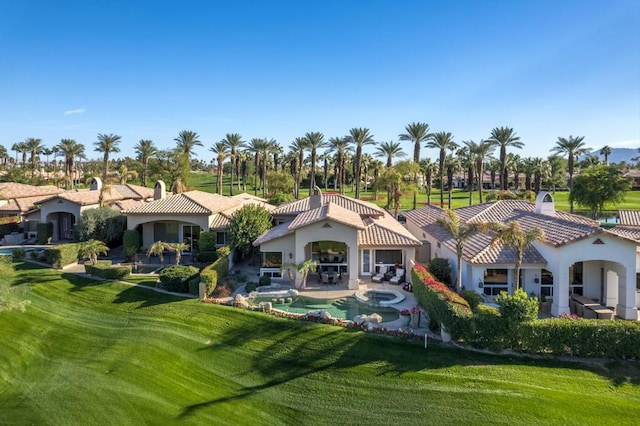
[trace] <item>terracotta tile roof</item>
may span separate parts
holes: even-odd
[[[54,186],[49,185],[41,186],[35,186],[13,182],[0,182],[0,199],[12,199],[40,196],[48,196],[58,194],[63,192],[63,190]]]
[[[399,246],[403,247],[410,246],[420,246],[421,242],[415,237],[400,223],[388,214],[385,215],[379,219],[369,219],[365,221],[367,228],[358,232],[358,245],[367,247],[380,246]]]
[[[620,225],[640,226],[640,210],[619,210],[618,214],[619,218]]]
[[[266,203],[268,200],[261,197],[244,192],[242,193],[231,196],[231,198],[243,200],[252,200],[261,202]]]
[[[640,227],[619,225],[607,230],[608,232],[621,237],[627,239],[640,243]]]
[[[153,201],[141,206],[125,212],[128,215],[147,215],[151,214],[158,215],[192,214],[209,215],[228,209],[237,205],[242,205],[241,201],[237,200],[217,194],[213,194],[200,191],[188,191],[171,196],[166,198]]]
[[[327,194],[323,196],[323,203],[333,203],[353,212],[366,216],[380,216],[384,214],[384,210],[373,204],[342,195],[338,194]],[[310,208],[309,202],[311,197],[306,198],[286,203],[276,208],[273,213],[275,215],[293,215],[308,211]]]
[[[230,223],[230,218],[223,214],[216,214],[210,226],[211,229],[225,229],[229,227]]]
[[[259,246],[269,241],[277,239],[282,237],[286,235],[294,233],[294,231],[289,229],[290,222],[288,223],[284,223],[271,228],[257,238],[253,243],[254,246]]]
[[[118,201],[113,204],[112,208],[115,208],[122,212],[128,210],[133,209],[137,207],[147,203],[147,202],[143,200],[139,200],[127,199],[126,200],[122,200]]]
[[[328,202],[317,208],[298,214],[294,220],[290,224],[288,229],[293,230],[315,223],[325,220],[329,220],[347,225],[359,229],[365,229],[365,226],[359,214],[332,202]]]
[[[404,212],[403,215],[408,219],[418,226],[422,227],[432,223],[436,222],[439,217],[444,217],[444,209],[434,206],[429,205],[422,208],[410,211]]]
[[[9,203],[0,206],[0,211],[7,212],[24,213],[33,209],[38,205],[44,200],[45,200],[51,197],[48,195],[44,195],[42,196],[38,196],[18,198],[10,200]]]
[[[121,200],[132,199],[145,200],[153,197],[153,189],[131,184],[117,184],[104,191],[103,198],[104,202],[109,203],[114,203]],[[100,194],[100,190],[70,190],[44,200],[45,201],[61,198],[83,206],[90,205],[94,205],[99,203]]]

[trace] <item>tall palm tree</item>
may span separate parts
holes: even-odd
[[[35,174],[35,170],[37,165],[38,157],[42,150],[43,149],[42,140],[38,138],[29,138],[25,140],[25,150],[29,153],[30,157],[31,169],[31,177],[33,178]]]
[[[315,176],[315,172],[317,159],[317,150],[326,147],[327,145],[324,139],[324,135],[320,132],[307,132],[304,137],[306,141],[306,146],[310,151],[310,158],[311,162],[310,173],[310,194],[316,186]]]
[[[51,150],[53,157],[53,170],[55,176],[57,173],[57,162],[56,158],[57,158],[60,151],[58,145],[54,145],[51,149]]]
[[[523,166],[522,159],[518,154],[508,153],[506,159],[505,166],[507,173],[507,188],[508,186],[508,179],[509,171],[513,172],[514,176],[514,190],[519,190],[519,177],[523,170]]]
[[[261,171],[263,187],[263,196],[265,199],[268,195],[268,181],[267,170],[270,156],[271,156],[276,148],[277,143],[275,139],[268,139],[264,138],[259,151],[260,157]]]
[[[355,198],[360,200],[360,176],[362,156],[362,151],[364,146],[374,144],[373,136],[367,128],[353,128],[349,130],[350,136],[350,141],[356,145],[356,152],[354,168],[354,178],[356,187],[355,190]]]
[[[332,159],[330,154],[327,150],[320,155],[320,158],[323,163],[323,174],[324,190],[328,192],[328,177],[329,167]],[[335,181],[335,177],[334,175],[334,179]]]
[[[147,186],[148,165],[150,158],[158,154],[158,150],[152,140],[141,139],[134,148],[137,156],[136,159],[142,164],[141,171],[141,180],[142,186]]]
[[[541,191],[541,184],[543,179],[546,179],[551,176],[551,166],[548,162],[543,159],[539,157],[534,157],[536,158],[531,159],[531,166],[533,171],[534,177],[534,190],[537,194]]]
[[[225,144],[229,150],[230,159],[231,163],[230,178],[230,183],[229,187],[230,191],[230,195],[233,195],[234,173],[238,170],[237,163],[237,152],[246,146],[245,142],[242,140],[242,136],[237,133],[227,133],[221,142]],[[240,190],[240,184],[238,178],[238,190]]]
[[[581,155],[585,154],[590,150],[585,145],[584,140],[584,136],[574,137],[570,134],[569,138],[559,137],[554,148],[551,151],[558,154],[566,154],[568,162],[569,184],[569,189],[571,192],[573,185],[574,161]],[[570,212],[573,213],[574,209],[574,203],[572,198],[570,196]]]
[[[428,157],[424,159],[420,160],[419,164],[425,186],[427,198],[427,205],[431,205],[431,199],[432,179],[436,166],[436,164],[432,162]]]
[[[62,139],[60,143],[57,146],[64,159],[66,185],[67,189],[72,189],[74,184],[74,179],[73,175],[75,158],[84,155],[85,146],[72,139]]]
[[[375,151],[374,156],[379,157],[386,158],[386,167],[391,167],[393,162],[393,157],[401,158],[406,157],[406,153],[402,149],[400,143],[391,141],[389,142],[381,142]]]
[[[41,154],[45,156],[46,160],[45,165],[45,170],[46,172],[49,168],[49,159],[50,157],[53,153],[52,149],[47,147],[43,147],[41,151]]]
[[[461,264],[465,245],[468,239],[476,233],[487,229],[487,224],[475,222],[470,223],[461,221],[455,211],[451,210],[446,210],[446,215],[436,221],[443,228],[450,233],[455,244],[457,261],[456,276],[456,291],[461,294],[462,288],[462,266]]]
[[[485,160],[493,153],[494,145],[489,140],[482,140],[478,143],[471,141],[464,142],[471,152],[475,154],[476,165],[475,167],[479,196],[479,202],[483,203],[483,197],[484,170]]]
[[[467,190],[469,194],[468,201],[469,205],[472,205],[473,201],[473,193],[474,183],[476,176],[475,172],[476,166],[476,155],[474,151],[467,145],[467,146],[460,148],[457,152],[462,168],[467,171],[467,175],[466,179],[467,185]],[[468,143],[464,142],[466,144]]]
[[[307,148],[307,140],[303,137],[298,137],[290,144],[289,149],[291,153],[297,156],[297,162],[296,160],[297,170],[297,174],[294,175],[295,183],[295,198],[298,199],[300,198],[300,184],[304,159],[304,152]]]
[[[22,153],[22,151],[24,147],[24,143],[23,142],[20,142],[12,144],[11,150],[14,151],[15,151],[15,164],[17,167],[18,163],[18,156],[21,151]]]
[[[453,178],[454,174],[458,172],[461,166],[461,162],[459,157],[449,153],[445,159],[445,165],[447,177],[448,197],[448,208],[450,208],[452,201]]]
[[[336,171],[334,181],[334,190],[337,190],[337,186],[340,185],[340,193],[343,194],[345,190],[346,164],[346,159],[348,152],[352,151],[351,145],[351,141],[349,137],[333,137],[329,139],[329,146],[330,152],[334,153],[336,157],[335,159]]]
[[[196,146],[202,147],[203,145],[199,139],[199,135],[195,132],[188,130],[184,130],[179,133],[178,137],[173,140],[177,143],[177,148],[190,160],[191,153]]]
[[[606,145],[600,150],[600,155],[603,155],[604,157],[604,161],[608,166],[609,162],[608,159],[612,152],[612,148],[610,146]]]
[[[260,170],[260,154],[266,144],[266,140],[261,138],[252,138],[250,142],[247,147],[248,150],[253,156],[255,170],[254,171],[255,175],[254,184],[254,195],[257,195],[257,191],[258,187]]]
[[[495,146],[500,148],[500,155],[499,159],[500,163],[500,175],[501,189],[506,190],[508,189],[507,185],[508,175],[507,177],[506,163],[507,147],[517,148],[521,148],[525,145],[520,141],[520,137],[516,136],[516,132],[514,132],[513,128],[505,127],[496,127],[491,131],[491,135],[488,140]]]
[[[444,202],[444,178],[445,168],[446,150],[454,150],[458,145],[454,142],[452,133],[442,131],[433,134],[425,146],[428,148],[434,148],[439,150],[439,168],[440,190],[440,205],[443,206]]]
[[[540,228],[535,227],[527,231],[522,231],[520,225],[516,220],[505,224],[501,223],[492,223],[487,226],[492,228],[495,232],[492,242],[492,245],[499,243],[516,250],[516,255],[514,275],[514,292],[520,288],[519,276],[524,252],[527,248],[532,246],[534,242],[543,242],[545,239],[544,231]]]
[[[222,195],[223,164],[228,154],[228,146],[223,140],[214,144],[209,150],[215,154],[216,154],[217,168],[217,193]],[[232,167],[233,170],[233,164]]]
[[[419,122],[412,122],[405,127],[405,133],[399,135],[399,140],[404,141],[410,141],[414,143],[413,161],[419,164],[420,158],[420,154],[421,144],[428,141],[432,136],[429,132],[429,126],[427,123]]]
[[[271,153],[273,157],[273,167],[275,172],[278,172],[280,168],[281,158],[284,152],[283,148],[276,140],[272,140]]]
[[[2,169],[5,170],[6,170],[7,166],[7,161],[9,158],[8,152],[6,148],[2,145],[0,145],[0,160],[2,163]]]
[[[108,167],[109,157],[111,153],[117,153],[121,150],[117,147],[121,141],[121,136],[112,134],[107,135],[105,134],[98,134],[98,141],[93,143],[95,147],[94,151],[103,153],[103,164],[102,179],[105,184],[107,182],[108,172]]]
[[[364,182],[365,186],[364,189],[366,193],[368,191],[369,173],[370,167],[373,163],[375,161],[372,156],[366,153],[362,155],[361,164],[361,175],[364,175]]]

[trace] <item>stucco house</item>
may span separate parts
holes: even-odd
[[[198,191],[188,191],[167,197],[164,182],[158,181],[155,185],[155,197],[154,201],[123,211],[127,219],[127,228],[131,230],[138,229],[142,236],[142,247],[147,248],[156,241],[161,241],[171,243],[186,243],[191,248],[196,247],[200,232],[205,231],[217,232],[217,246],[226,245],[226,231],[230,223],[231,216],[246,204],[257,204],[271,212],[276,207],[267,203],[264,199],[243,193],[230,197]]]
[[[421,243],[387,212],[373,204],[337,194],[323,194],[317,189],[316,193],[306,198],[284,204],[273,211],[275,226],[257,238],[253,246],[259,246],[262,256],[261,275],[269,275],[273,277],[281,277],[281,266],[285,263],[300,263],[313,259],[319,263],[319,267],[339,274],[347,284],[349,289],[358,289],[361,279],[368,279],[382,268],[393,266],[406,266],[415,256],[415,250]],[[300,286],[302,278],[296,275],[296,285]]]
[[[569,299],[572,294],[598,300],[602,305],[615,308],[616,315],[625,319],[638,320],[638,298],[636,288],[638,267],[637,242],[628,236],[604,230],[599,223],[583,217],[555,210],[553,198],[548,192],[540,192],[534,204],[526,201],[506,200],[459,208],[454,210],[462,222],[518,222],[524,231],[534,228],[541,228],[545,234],[544,242],[533,243],[533,247],[524,253],[520,279],[521,286],[528,293],[552,299],[551,313],[556,316],[570,312]],[[515,257],[515,249],[492,243],[492,233],[477,233],[467,240],[462,259],[462,283],[465,288],[473,290],[491,299],[501,291],[513,292]],[[430,258],[439,257],[449,259],[454,270],[458,268],[454,239],[437,221],[445,215],[444,210],[430,205],[420,209],[404,213],[408,230],[421,240]]]

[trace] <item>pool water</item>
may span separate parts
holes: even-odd
[[[40,254],[45,250],[41,248],[26,247],[28,248],[23,248],[23,251],[29,256],[31,252],[36,252]],[[13,255],[13,251],[17,248],[0,248],[0,256],[8,256]]]
[[[389,322],[398,319],[399,314],[397,310],[392,308],[378,307],[373,308],[360,304],[352,297],[336,299],[324,300],[300,297],[292,303],[279,304],[275,304],[274,308],[293,313],[306,313],[310,310],[326,310],[335,318],[351,320],[357,315],[370,315],[374,313],[381,315],[383,322]]]

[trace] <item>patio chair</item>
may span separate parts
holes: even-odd
[[[379,268],[379,272],[375,275],[372,277],[372,281],[380,283],[383,282],[387,269],[387,267],[386,266],[382,266],[380,267]]]
[[[405,272],[403,268],[397,268],[395,272],[395,276],[391,277],[389,281],[391,285],[392,284],[397,285],[401,284],[404,280],[404,278]]]
[[[321,275],[322,279],[322,283],[328,285],[329,283],[329,277],[327,273],[322,273]]]

